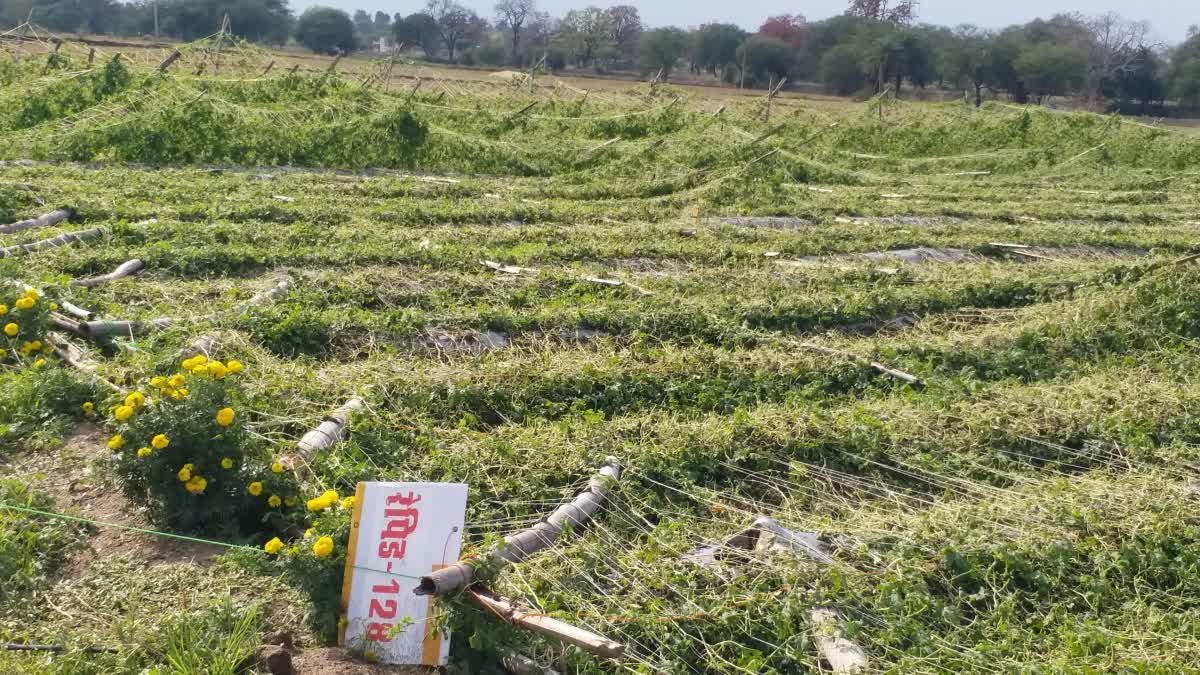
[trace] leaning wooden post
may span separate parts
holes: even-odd
[[[166,72],[166,70],[182,56],[181,52],[179,50],[175,50],[170,54],[157,66],[157,72],[161,74]]]
[[[342,406],[335,410],[328,416],[314,429],[305,434],[297,445],[297,453],[293,456],[284,458],[282,463],[290,470],[309,465],[319,451],[329,448],[343,438],[353,413],[366,407],[365,402],[361,397],[354,397]]]
[[[273,68],[275,64],[275,60],[271,60],[265,68],[261,76],[266,76]]]
[[[100,376],[96,364],[89,360],[83,352],[68,341],[54,333],[49,333],[46,338],[51,347],[64,362],[89,376],[98,383],[103,385],[117,393],[123,395],[127,393],[123,388]]]
[[[333,75],[340,61],[343,57],[343,53],[339,52],[333,61],[330,65],[324,75],[326,78]]]
[[[476,604],[500,619],[518,628],[546,636],[577,647],[591,654],[604,658],[616,659],[624,655],[625,645],[602,636],[553,618],[538,612],[526,611],[511,600],[476,591],[469,591],[468,597]]]
[[[89,49],[88,60],[88,65],[90,69],[94,63],[96,51],[94,47]]]
[[[612,483],[620,480],[623,468],[616,458],[608,457],[596,476],[592,478],[587,489],[579,494],[573,501],[560,506],[543,521],[528,529],[505,538],[505,543],[485,560],[490,565],[501,566],[522,561],[554,544],[568,526],[578,527],[590,521],[606,500]],[[459,561],[422,578],[413,592],[418,595],[431,595],[442,596],[468,587],[475,581],[474,572],[477,561]]]

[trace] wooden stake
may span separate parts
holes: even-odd
[[[579,648],[589,653],[602,658],[616,659],[623,655],[625,648],[623,644],[540,613],[527,611],[510,600],[471,590],[468,596],[474,603],[515,627],[542,635]]]
[[[268,74],[273,68],[275,64],[275,60],[271,60],[265,68],[262,74],[263,77]]]
[[[517,111],[512,113],[505,117],[502,123],[506,125],[527,112],[537,105],[538,101],[534,101]]]
[[[58,334],[51,332],[45,338],[55,352],[66,363],[90,376],[98,383],[103,385],[121,395],[128,393],[121,387],[100,376],[97,365],[89,360],[83,351]]]
[[[88,56],[88,63],[89,69],[93,65],[96,52],[95,48],[90,48]]]
[[[77,318],[83,321],[92,321],[95,317],[94,313],[64,300],[61,304],[62,309],[69,315]]]
[[[175,50],[158,65],[157,70],[158,73],[163,73],[176,61],[183,56],[179,50]]]
[[[924,388],[925,382],[920,378],[905,372],[890,368],[884,365],[854,354],[833,349],[809,343],[801,343],[800,347],[827,355],[849,359],[869,366],[881,373],[902,381],[919,390]]]
[[[589,483],[589,487],[578,495],[572,502],[562,505],[543,521],[538,523],[531,528],[505,538],[505,544],[489,556],[486,562],[490,565],[499,566],[520,562],[553,545],[561,536],[567,525],[576,528],[588,522],[602,506],[608,495],[610,484],[620,479],[623,468],[616,458],[609,457]],[[474,566],[479,561],[459,561],[422,578],[413,592],[417,595],[435,595],[440,596],[469,587],[474,582]]]

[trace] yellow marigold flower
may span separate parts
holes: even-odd
[[[324,500],[318,497],[318,498],[311,499],[306,501],[306,506],[307,510],[314,512],[320,511],[327,507]]]
[[[35,340],[28,343],[30,347],[31,351],[39,351],[43,348],[43,344],[39,340]]]
[[[118,407],[114,413],[114,417],[119,421],[124,421],[129,419],[134,414],[134,410],[131,406],[123,405]]]
[[[207,365],[207,369],[208,375],[214,379],[220,379],[224,378],[227,372],[227,368],[217,360]]]
[[[313,553],[319,558],[325,558],[332,554],[334,547],[333,541],[330,537],[324,536],[316,541],[313,546]]]
[[[283,472],[285,468],[283,464],[278,461],[274,461],[271,466],[271,472],[278,474]]]
[[[153,452],[151,448],[147,447],[141,447],[137,452],[137,456],[140,458],[145,458],[151,456]]]
[[[125,399],[125,405],[135,409],[139,408],[145,404],[146,400],[145,396],[138,392],[132,392]]]
[[[341,504],[344,509],[352,509],[355,503],[355,496],[348,496],[343,499]]]
[[[16,337],[18,333],[19,329],[18,324],[10,322],[4,326],[4,332],[7,336],[12,337]]]
[[[226,365],[227,373],[233,374],[237,374],[243,372],[244,368],[243,364],[235,360],[229,360]]]
[[[207,485],[207,480],[199,476],[195,476],[188,480],[185,486],[189,493],[196,494],[203,494]]]
[[[191,373],[196,376],[204,376],[208,374],[208,365],[198,365],[191,370]]]
[[[166,385],[167,379],[161,376],[156,376],[150,380],[150,386],[157,388],[161,388]]]
[[[228,427],[234,420],[235,416],[235,412],[232,408],[226,407],[217,412],[216,419],[217,424],[223,427]]]
[[[2,360],[6,358],[8,354],[6,350],[2,349],[0,349],[0,360]]]
[[[297,546],[292,546],[287,550],[286,554],[290,557],[294,557],[300,553],[300,548]]]
[[[189,463],[183,466],[178,472],[177,475],[178,479],[182,482],[188,482],[192,477],[192,473],[193,465]]]
[[[53,311],[58,311],[60,306],[56,303],[51,303],[50,306],[50,310]]]
[[[339,497],[336,491],[332,490],[328,490],[321,495],[321,498],[326,501],[331,505],[336,503],[339,501]]]
[[[168,386],[175,388],[182,387],[186,382],[186,378],[181,375],[177,374],[172,376],[171,376],[167,382]]]
[[[311,538],[315,532],[315,528],[308,528],[304,533],[304,535],[303,535],[305,539]]]
[[[284,548],[284,544],[278,537],[274,537],[264,545],[264,550],[269,554],[274,555]]]
[[[46,362],[44,358],[39,358],[38,360],[34,362],[33,366],[35,369],[38,368],[42,368],[45,364]]]
[[[0,304],[0,316],[4,316],[8,313],[8,309],[7,305],[3,304]]]
[[[260,496],[263,490],[263,486],[262,482],[256,481],[249,484],[248,489],[249,493],[254,496]]]
[[[89,416],[93,414],[95,410],[94,403],[90,402],[84,402],[81,407],[84,414]]]
[[[156,449],[164,449],[169,446],[169,441],[168,437],[163,434],[158,434],[153,438],[151,442],[152,446]]]
[[[22,356],[28,356],[32,350],[31,343],[27,341],[21,345],[18,350]]]
[[[234,461],[228,457],[224,457],[221,461],[221,465],[223,469],[232,469],[234,466]]]
[[[119,434],[115,435],[108,441],[107,446],[110,450],[117,450],[121,449],[124,445],[124,441],[123,437]]]
[[[40,293],[36,289],[30,288],[26,290],[24,297],[32,300],[36,300],[41,297]]]
[[[19,310],[25,310],[30,309],[35,306],[35,301],[31,298],[25,297],[18,300],[14,303],[16,308]]]
[[[178,395],[181,400],[187,398],[189,394],[189,389],[180,387],[182,388],[177,389],[175,393]]]
[[[197,365],[193,358],[187,358],[182,361],[181,364],[182,369],[189,372]]]
[[[207,364],[208,360],[206,356],[202,354],[198,354],[193,357],[194,364],[198,365],[202,365]]]
[[[278,508],[283,503],[280,497],[276,495],[271,495],[268,500],[268,505],[272,508]]]

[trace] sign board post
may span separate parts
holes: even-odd
[[[459,559],[465,517],[467,490],[466,484],[361,482],[357,486],[342,591],[343,627],[339,632],[339,645],[371,652],[383,663],[437,666],[447,664],[450,635],[440,633],[434,625],[434,599],[413,594],[421,577]]]

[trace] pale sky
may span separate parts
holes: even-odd
[[[1195,0],[1110,0],[1099,2],[1084,0],[1067,1],[1057,0],[994,0],[987,2],[955,0],[921,0],[919,8],[919,19],[924,22],[946,25],[972,23],[987,28],[998,28],[1061,12],[1080,11],[1091,15],[1113,10],[1129,18],[1150,20],[1159,38],[1173,44],[1185,39],[1189,24],[1200,24],[1200,3]],[[800,12],[813,21],[843,12],[847,4],[844,0],[809,0],[803,3],[780,0],[689,0],[685,2],[666,0],[538,0],[538,8],[560,17],[568,10],[593,4],[602,7],[614,4],[629,4],[637,7],[644,22],[650,26],[674,25],[688,27],[712,21],[736,23],[747,29],[754,29],[769,15]],[[291,0],[291,6],[298,13],[313,5],[331,6],[350,11],[364,9],[373,15],[375,11],[409,14],[420,10],[425,4],[419,0]],[[488,17],[493,17],[495,0],[459,0],[465,5]]]

